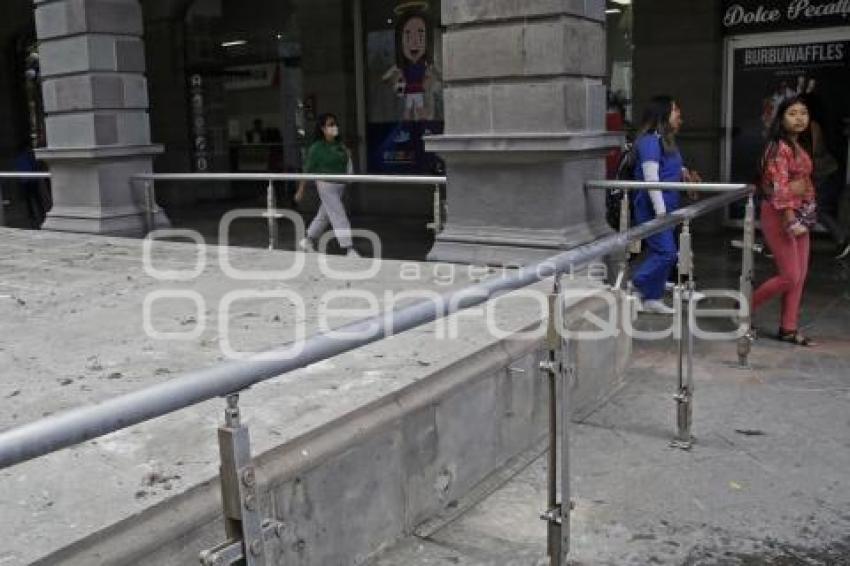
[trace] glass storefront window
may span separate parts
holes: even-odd
[[[296,7],[292,2],[262,2],[247,10],[244,3],[231,0],[196,0],[186,15],[186,53],[193,171],[275,172],[297,171],[301,165],[306,129],[303,112],[300,28],[297,24]]]

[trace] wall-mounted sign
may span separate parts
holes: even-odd
[[[273,62],[269,64],[260,64],[231,67],[227,68],[225,72],[225,78],[224,89],[230,91],[263,88],[278,86],[280,82],[279,73],[279,66]]]
[[[724,0],[722,22],[726,33],[749,33],[850,25],[850,0]]]
[[[209,152],[208,135],[205,110],[204,87],[204,78],[199,74],[193,74],[190,78],[190,103],[191,123],[193,146],[193,167],[195,172],[206,172],[209,168]]]

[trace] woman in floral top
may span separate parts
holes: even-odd
[[[798,331],[799,313],[810,258],[810,229],[816,223],[815,193],[812,177],[812,159],[805,147],[810,136],[810,122],[808,108],[799,97],[792,97],[785,100],[779,107],[768,134],[768,140],[762,160],[762,180],[761,229],[774,258],[778,274],[762,284],[755,292],[753,298],[753,311],[780,294],[782,296],[781,318],[778,339],[801,346],[810,346],[814,343]]]

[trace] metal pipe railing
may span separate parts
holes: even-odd
[[[447,178],[443,176],[397,175],[340,174],[284,173],[150,173],[151,174],[134,174],[131,178],[142,181],[321,181],[343,183],[359,183],[363,182],[389,184],[446,185]]]
[[[152,231],[155,227],[155,216],[158,211],[155,195],[155,181],[176,181],[180,182],[197,181],[222,182],[232,181],[243,182],[251,181],[267,183],[266,190],[266,211],[264,215],[268,225],[268,249],[272,250],[278,248],[279,236],[277,220],[281,217],[277,209],[277,203],[274,185],[274,181],[320,181],[344,183],[406,184],[411,185],[434,185],[433,221],[427,225],[436,233],[440,233],[443,224],[440,187],[447,183],[447,178],[443,176],[347,174],[271,173],[149,173],[132,175],[131,182],[144,182],[144,201],[147,230]]]
[[[306,340],[299,354],[289,359],[282,359],[281,353],[291,352],[291,346],[257,355],[247,360],[231,362],[185,374],[172,380],[90,406],[70,410],[0,433],[0,469],[19,463],[135,425],[217,397],[226,397],[263,381],[433,321],[458,311],[476,306],[500,295],[529,285],[559,273],[584,266],[597,259],[625,247],[632,241],[642,239],[746,197],[751,193],[749,188],[732,189],[621,233],[616,233],[566,251],[541,262],[521,269],[513,276],[486,281],[443,296],[443,301],[424,301],[390,313],[386,313],[336,329],[347,333],[345,338],[320,334]]]
[[[603,181],[590,181],[585,184],[586,188],[597,190],[604,189],[645,190],[666,190],[682,192],[694,191],[701,193],[723,193],[733,190],[738,190],[747,188],[748,184],[732,183],[659,182],[608,180]]]
[[[48,172],[0,172],[0,179],[49,179],[53,176]]]
[[[679,183],[611,180],[607,181],[593,181],[586,184],[588,189],[619,189],[623,191],[620,210],[620,231],[628,229],[630,211],[629,190],[663,190],[721,193],[743,189],[748,192],[742,249],[742,268],[740,282],[741,307],[745,313],[739,321],[745,326],[745,332],[738,342],[739,365],[746,368],[753,338],[750,304],[752,296],[753,255],[755,249],[754,238],[754,218],[753,187],[741,184],[699,183]],[[688,324],[682,324],[682,332],[675,337],[678,351],[677,369],[678,383],[675,398],[677,405],[677,435],[671,444],[677,448],[690,449],[692,445],[691,427],[692,421],[692,404],[694,388],[693,369],[694,338]],[[690,220],[686,220],[679,238],[678,279],[674,289],[674,301],[678,315],[690,321],[690,313],[696,292],[696,287],[693,276],[693,251],[691,237]],[[630,250],[625,250],[623,255],[617,281],[626,279]]]

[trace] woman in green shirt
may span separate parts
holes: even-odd
[[[309,226],[306,236],[298,244],[299,249],[306,252],[314,252],[316,241],[330,224],[341,247],[346,250],[347,257],[359,257],[352,244],[350,221],[347,216],[342,200],[345,184],[317,181],[316,184],[321,203],[318,213]],[[339,131],[337,118],[332,114],[324,114],[318,119],[315,140],[308,150],[304,169],[306,173],[323,174],[344,174],[353,172],[349,150],[339,140]],[[301,181],[295,196],[295,201],[300,202],[303,198],[306,182]]]

